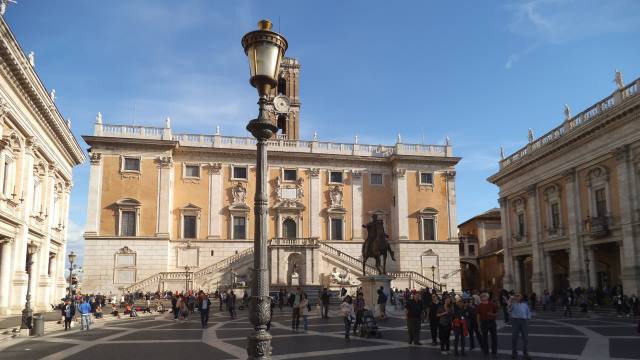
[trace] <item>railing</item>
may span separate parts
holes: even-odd
[[[312,237],[310,238],[274,238],[270,240],[269,245],[274,246],[290,246],[288,247],[294,246],[298,247],[311,246],[318,246],[318,237]]]
[[[160,272],[145,279],[123,288],[123,292],[134,292],[145,288],[153,284],[156,284],[162,281],[167,280],[187,280],[187,272]],[[189,279],[192,279],[192,273],[189,273]]]
[[[319,242],[320,246],[320,250],[341,260],[349,263],[359,269],[362,267],[362,260],[358,259],[343,252],[322,242]],[[374,275],[378,274],[377,269],[373,266],[366,264],[365,267],[365,273],[368,275]]]
[[[298,140],[290,140],[283,136],[277,136],[267,142],[271,151],[329,154],[338,155],[349,155],[379,157],[389,157],[393,155],[406,155],[448,157],[452,155],[450,145],[435,145],[407,144],[399,143],[392,146],[329,142]],[[130,125],[119,125],[95,123],[94,136],[164,140],[171,140],[179,142],[181,146],[206,147],[255,150],[256,140],[249,137],[223,136],[219,134],[212,135],[198,134],[172,134],[171,128],[166,128]]]
[[[440,292],[442,289],[442,285],[437,283],[433,280],[426,277],[414,271],[400,271],[396,272],[389,272],[388,275],[393,276],[397,278],[404,278],[417,283],[426,288],[437,288]]]
[[[253,247],[250,247],[218,262],[204,268],[195,272],[194,273],[194,278],[200,278],[203,276],[210,274],[223,268],[227,268],[232,264],[244,257],[253,254],[254,251]]]
[[[566,136],[584,125],[593,121],[604,113],[630,98],[640,94],[640,79],[636,79],[634,82],[622,89],[615,92],[611,95],[566,121],[561,125],[553,129],[514,153],[500,161],[500,169],[506,168],[552,143]]]

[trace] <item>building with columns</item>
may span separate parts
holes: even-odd
[[[65,258],[70,191],[72,184],[72,167],[83,162],[84,154],[69,128],[70,123],[64,120],[54,102],[54,96],[47,91],[35,71],[35,60],[33,52],[27,57],[4,20],[0,16],[0,315],[17,314],[24,308],[28,284],[31,276],[31,306],[36,311],[50,310],[50,304],[58,302],[65,294],[67,283],[65,276]],[[30,277],[28,271],[28,262],[32,262]]]
[[[536,139],[530,134],[528,145],[500,161],[500,170],[487,180],[500,187],[500,207],[504,249],[504,288],[541,294],[544,289],[561,289],[581,287],[610,287],[622,284],[625,294],[640,293],[640,170],[640,80],[636,79],[627,85],[623,83],[621,74],[616,72],[617,87],[612,94],[576,115],[572,115],[569,107],[565,105],[565,119],[562,124]]]
[[[316,133],[312,140],[299,140],[299,81],[300,65],[296,59],[285,58],[270,113],[280,130],[275,138],[269,141],[269,251],[271,284],[275,286],[296,284],[291,273],[298,274],[297,284],[308,286],[330,285],[338,273],[355,283],[362,271],[361,250],[366,231],[363,226],[375,215],[383,219],[398,261],[386,263],[398,286],[427,287],[443,285],[450,289],[460,287],[456,213],[455,166],[460,158],[453,156],[451,145],[424,145],[397,143],[389,146],[319,141]],[[186,286],[211,290],[246,278],[253,259],[253,199],[255,192],[255,140],[251,138],[208,134],[174,134],[168,118],[163,128],[106,124],[100,114],[96,120],[94,134],[83,137],[90,146],[91,167],[85,239],[84,291],[97,292],[180,290]],[[366,267],[368,275],[375,272],[371,266]],[[438,269],[432,275],[431,266]]]

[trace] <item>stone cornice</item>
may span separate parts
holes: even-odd
[[[80,165],[85,159],[83,151],[48,93],[41,80],[27,59],[23,51],[3,18],[0,19],[0,69],[23,97],[26,105],[32,110],[42,127],[50,132],[48,138],[59,146],[62,152],[72,165]]]

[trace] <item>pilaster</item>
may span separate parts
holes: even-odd
[[[458,226],[457,221],[457,210],[456,193],[455,180],[456,172],[453,170],[448,170],[443,174],[445,178],[446,183],[447,201],[448,221],[449,225],[449,239],[457,239]]]
[[[221,238],[221,219],[220,212],[222,208],[223,194],[222,176],[221,171],[222,167],[222,163],[212,163],[207,166],[209,170],[209,208],[208,231],[208,238],[217,239]]]
[[[361,171],[357,170],[351,170],[352,196],[352,240],[362,240],[363,205],[363,182],[362,175]]]
[[[528,200],[526,203],[527,208],[528,232],[529,240],[531,244],[532,254],[532,291],[539,295],[543,293],[544,278],[543,273],[544,269],[543,260],[543,256],[541,252],[541,226],[539,206],[536,185],[532,185],[528,190]]]
[[[310,236],[312,237],[321,238],[321,219],[320,215],[322,198],[321,196],[320,183],[320,178],[319,174],[320,172],[318,168],[309,168],[310,186],[310,196],[309,200],[310,204],[310,214],[309,218],[310,226]]]
[[[553,269],[552,264],[552,257],[550,252],[546,252],[544,253],[545,257],[545,265],[546,273],[545,271],[546,285],[546,289],[551,293],[554,289]]]
[[[579,235],[581,227],[580,202],[579,194],[578,177],[574,168],[564,173],[566,201],[567,202],[568,228],[569,246],[569,272],[570,286],[574,288],[577,287],[583,287],[587,284],[584,270],[583,251],[583,247]]]
[[[630,157],[630,145],[625,145],[613,151],[617,161],[617,165],[620,211],[620,224],[622,231],[622,245],[625,251],[621,253],[621,263],[625,265],[622,268],[621,277],[623,284],[626,293],[638,293],[640,290],[640,268],[637,261],[638,252],[633,226],[633,215],[634,211],[632,193],[632,165]]]
[[[87,219],[85,227],[85,234],[95,236],[99,235],[99,229],[101,209],[102,179],[103,175],[102,154],[92,151],[90,153],[90,168],[87,211]]]
[[[9,313],[11,283],[11,270],[13,246],[16,243],[11,239],[5,238],[5,239],[0,240],[1,261],[0,266],[0,315],[5,315]]]
[[[398,240],[404,240],[408,239],[408,207],[406,169],[401,168],[394,169],[395,184],[394,191],[395,196],[394,219],[395,227],[394,225],[395,239]]]
[[[499,199],[501,219],[501,227],[503,243],[504,265],[503,288],[509,290],[514,289],[514,276],[513,261],[511,249],[511,235],[509,217],[509,203],[508,198],[504,197]]]
[[[157,224],[156,237],[171,237],[171,213],[172,203],[173,161],[171,156],[162,156],[156,159],[158,171],[158,194],[157,217]]]

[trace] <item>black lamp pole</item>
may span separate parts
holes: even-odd
[[[32,321],[33,311],[31,307],[31,292],[32,274],[33,256],[38,248],[32,245],[27,245],[27,263],[26,261],[28,278],[26,298],[25,307],[22,311],[21,329],[32,329]]]

